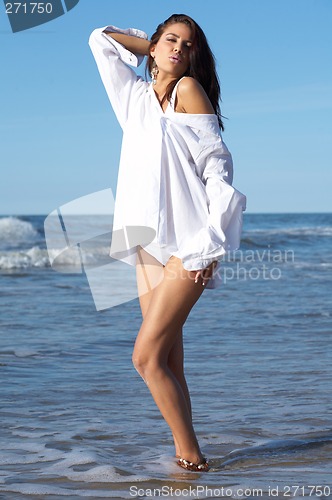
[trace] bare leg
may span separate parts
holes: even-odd
[[[176,357],[171,352],[179,338],[182,327],[190,311],[205,288],[194,282],[195,272],[185,271],[180,260],[173,256],[165,266],[163,279],[156,287],[151,290],[152,295],[136,341],[133,356],[134,365],[148,386],[156,403],[169,426],[177,443],[178,453],[184,458],[195,463],[200,462],[202,457],[191,421],[191,414],[185,394],[187,390],[186,385],[184,390],[168,364],[169,360],[174,363]]]
[[[184,395],[186,401],[189,414],[192,420],[192,412],[190,396],[184,372],[184,356],[183,339],[182,328],[172,348],[168,358],[168,366],[176,378],[180,385]],[[180,457],[180,452],[179,445],[174,435],[173,436],[175,447],[175,456]]]
[[[136,269],[137,273],[137,280],[140,304],[143,320],[147,312],[153,293],[153,289],[161,280],[164,275],[164,266],[155,259],[143,249],[139,249],[138,262]],[[184,357],[183,338],[182,327],[169,353],[167,364],[179,383],[183,392],[187,405],[190,416],[192,419],[192,413],[190,395],[184,373]],[[173,436],[175,447],[175,456],[180,457],[180,449],[174,434]]]

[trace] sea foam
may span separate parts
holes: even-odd
[[[20,245],[24,243],[33,241],[38,238],[39,234],[30,222],[26,221],[13,217],[5,217],[0,219],[0,243],[1,247],[6,246],[14,245],[15,246]]]

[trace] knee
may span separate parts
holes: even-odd
[[[134,367],[138,373],[142,376],[144,369],[145,362],[143,360],[142,356],[141,356],[134,351],[132,357],[132,362]]]
[[[159,364],[155,358],[147,353],[138,352],[138,353],[134,351],[132,357],[132,362],[134,367],[141,377],[146,381],[158,370]]]

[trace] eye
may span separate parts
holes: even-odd
[[[167,41],[176,42],[176,39],[172,38],[166,38]]]

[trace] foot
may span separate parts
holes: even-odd
[[[209,469],[209,465],[205,457],[198,463],[193,463],[182,458],[181,458],[177,461],[177,465],[187,470],[188,470],[196,472],[207,472]]]

